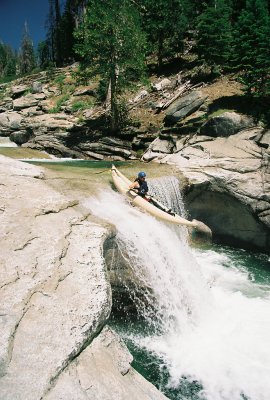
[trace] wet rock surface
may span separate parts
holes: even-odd
[[[132,361],[132,357],[125,345],[113,331],[109,328],[105,327],[98,337],[81,353],[77,359],[73,361],[59,378],[55,385],[49,393],[44,396],[44,400],[59,400],[64,398],[68,399],[85,400],[123,400],[127,399],[138,400],[164,400],[168,398],[159,392],[152,384],[148,382],[130,366]]]
[[[218,238],[226,243],[255,248],[265,251],[270,252],[270,164],[269,131],[258,127],[245,130],[226,138],[213,138],[206,136],[195,135],[179,138],[175,141],[174,153],[169,155],[162,152],[163,147],[154,153],[150,148],[145,155],[148,159],[156,159],[162,162],[176,164],[189,181],[186,189],[186,203],[192,217],[201,220],[212,229],[214,238]]]
[[[1,225],[0,284],[0,325],[1,329],[0,350],[0,398],[5,400],[68,399],[124,399],[128,398],[141,399],[166,399],[157,390],[130,367],[131,355],[115,333],[106,328],[99,337],[100,330],[105,326],[111,310],[111,290],[103,255],[103,243],[110,233],[108,227],[104,227],[93,221],[78,200],[63,195],[48,185],[40,168],[4,157],[0,155],[0,219]]]

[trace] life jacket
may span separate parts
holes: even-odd
[[[138,191],[138,195],[142,197],[145,197],[146,193],[147,195],[148,190],[148,186],[146,181],[141,181],[138,177],[137,179],[136,177],[135,182],[138,182],[140,186],[137,190]]]

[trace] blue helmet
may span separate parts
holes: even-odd
[[[145,178],[146,177],[146,173],[144,172],[139,172],[138,174],[138,178]]]

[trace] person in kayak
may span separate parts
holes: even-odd
[[[139,171],[138,176],[135,180],[129,187],[129,189],[131,189],[137,192],[139,196],[143,197],[146,200],[161,210],[168,213],[169,214],[174,216],[175,214],[171,209],[167,208],[159,202],[159,201],[148,194],[148,186],[146,180],[146,173],[144,172],[140,172]]]
[[[134,189],[138,194],[140,196],[144,198],[145,198],[146,195],[148,191],[148,186],[146,180],[146,173],[144,172],[140,172],[139,171],[138,176],[135,180],[129,187],[129,189]]]

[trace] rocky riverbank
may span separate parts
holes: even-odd
[[[0,321],[1,326],[0,381],[0,398],[7,400],[25,400],[74,398],[79,399],[165,399],[163,395],[130,367],[132,357],[117,335],[106,326],[111,310],[111,288],[103,255],[103,242],[111,234],[109,228],[94,222],[81,206],[78,200],[65,197],[49,186],[44,179],[44,174],[40,168],[0,156],[0,187],[1,250],[0,261],[1,286],[0,291],[1,304]]]
[[[176,164],[187,178],[186,193],[186,204],[191,217],[202,221],[211,228],[214,238],[233,245],[248,247],[270,252],[270,131],[252,117],[252,112],[244,114],[243,110],[248,111],[247,100],[241,97],[241,85],[229,77],[207,84],[203,83],[192,85],[188,75],[179,73],[165,78],[152,78],[150,87],[138,86],[138,92],[130,93],[127,101],[132,123],[112,136],[107,125],[107,111],[97,103],[97,82],[87,86],[74,87],[74,67],[56,70],[50,78],[45,72],[19,80],[14,83],[1,86],[0,117],[0,135],[5,135],[20,146],[45,151],[56,156],[99,160],[132,160],[142,158],[144,162],[155,161]]]
[[[186,177],[188,182],[185,188],[185,201],[192,217],[201,220],[209,226],[212,230],[214,238],[219,240],[223,243],[250,248],[256,248],[270,253],[270,145],[270,132],[256,127],[241,131],[225,138],[213,138],[199,134],[179,139],[175,142],[173,137],[165,139],[157,139],[143,157],[147,158],[156,159],[160,162],[175,164]],[[174,151],[169,154],[162,151],[165,147],[174,146]]]

